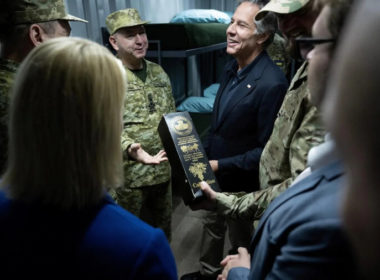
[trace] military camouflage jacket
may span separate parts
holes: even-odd
[[[18,63],[8,60],[0,59],[0,174],[2,174],[4,170],[7,158],[8,130],[8,113],[9,101],[10,97],[9,95],[11,87],[12,87],[15,74],[19,65]]]
[[[169,77],[159,65],[145,60],[147,65],[147,75],[145,83],[134,74],[130,70],[126,69],[127,75],[127,90],[125,100],[125,110],[123,116],[123,121],[122,146],[124,153],[124,168],[125,186],[132,188],[159,184],[170,180],[170,167],[167,161],[157,165],[144,165],[128,158],[127,153],[127,148],[133,143],[140,143],[143,149],[151,155],[157,154],[163,147],[157,131],[158,124],[163,114],[175,111],[175,104],[173,99]]]
[[[275,122],[273,132],[262,153],[260,164],[260,184],[261,190],[253,193],[245,194],[237,194],[231,195],[220,193],[217,194],[217,202],[218,212],[232,217],[252,220],[260,218],[270,202],[287,189],[294,179],[306,168],[307,156],[310,148],[323,142],[325,133],[317,108],[310,103],[310,97],[307,86],[307,61],[300,68],[294,77],[286,95]]]
[[[266,50],[269,55],[273,61],[277,66],[281,68],[287,77],[290,63],[290,58],[286,50],[285,45],[285,39],[276,33],[274,36],[273,42],[268,46]]]

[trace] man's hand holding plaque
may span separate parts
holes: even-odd
[[[200,188],[202,191],[205,199],[200,200],[193,203],[189,205],[192,210],[215,210],[216,206],[216,193],[206,182],[202,181],[200,184]]]

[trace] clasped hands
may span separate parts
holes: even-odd
[[[233,268],[239,267],[243,267],[249,269],[250,269],[250,254],[249,254],[247,249],[239,246],[238,250],[238,254],[234,255],[229,255],[224,258],[221,262],[221,264],[224,268],[221,274],[218,275],[217,280],[226,280],[228,276],[229,271]]]

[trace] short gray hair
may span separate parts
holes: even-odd
[[[263,46],[265,48],[269,46],[272,42],[274,37],[274,35],[277,30],[278,25],[277,24],[277,18],[275,14],[271,12],[268,12],[262,19],[258,21],[254,19],[254,22],[256,26],[256,29],[255,34],[259,35],[267,33],[271,35],[269,37],[265,42]],[[241,0],[238,5],[245,2],[251,3],[258,6],[260,9],[264,7],[269,1],[270,0]]]

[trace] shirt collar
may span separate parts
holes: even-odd
[[[261,58],[266,52],[264,49],[252,62],[243,68],[239,71],[238,70],[238,65],[236,61],[236,59],[234,62],[231,68],[228,70],[229,74],[230,75],[236,77],[239,81],[243,79],[251,72],[254,67],[258,62]]]

